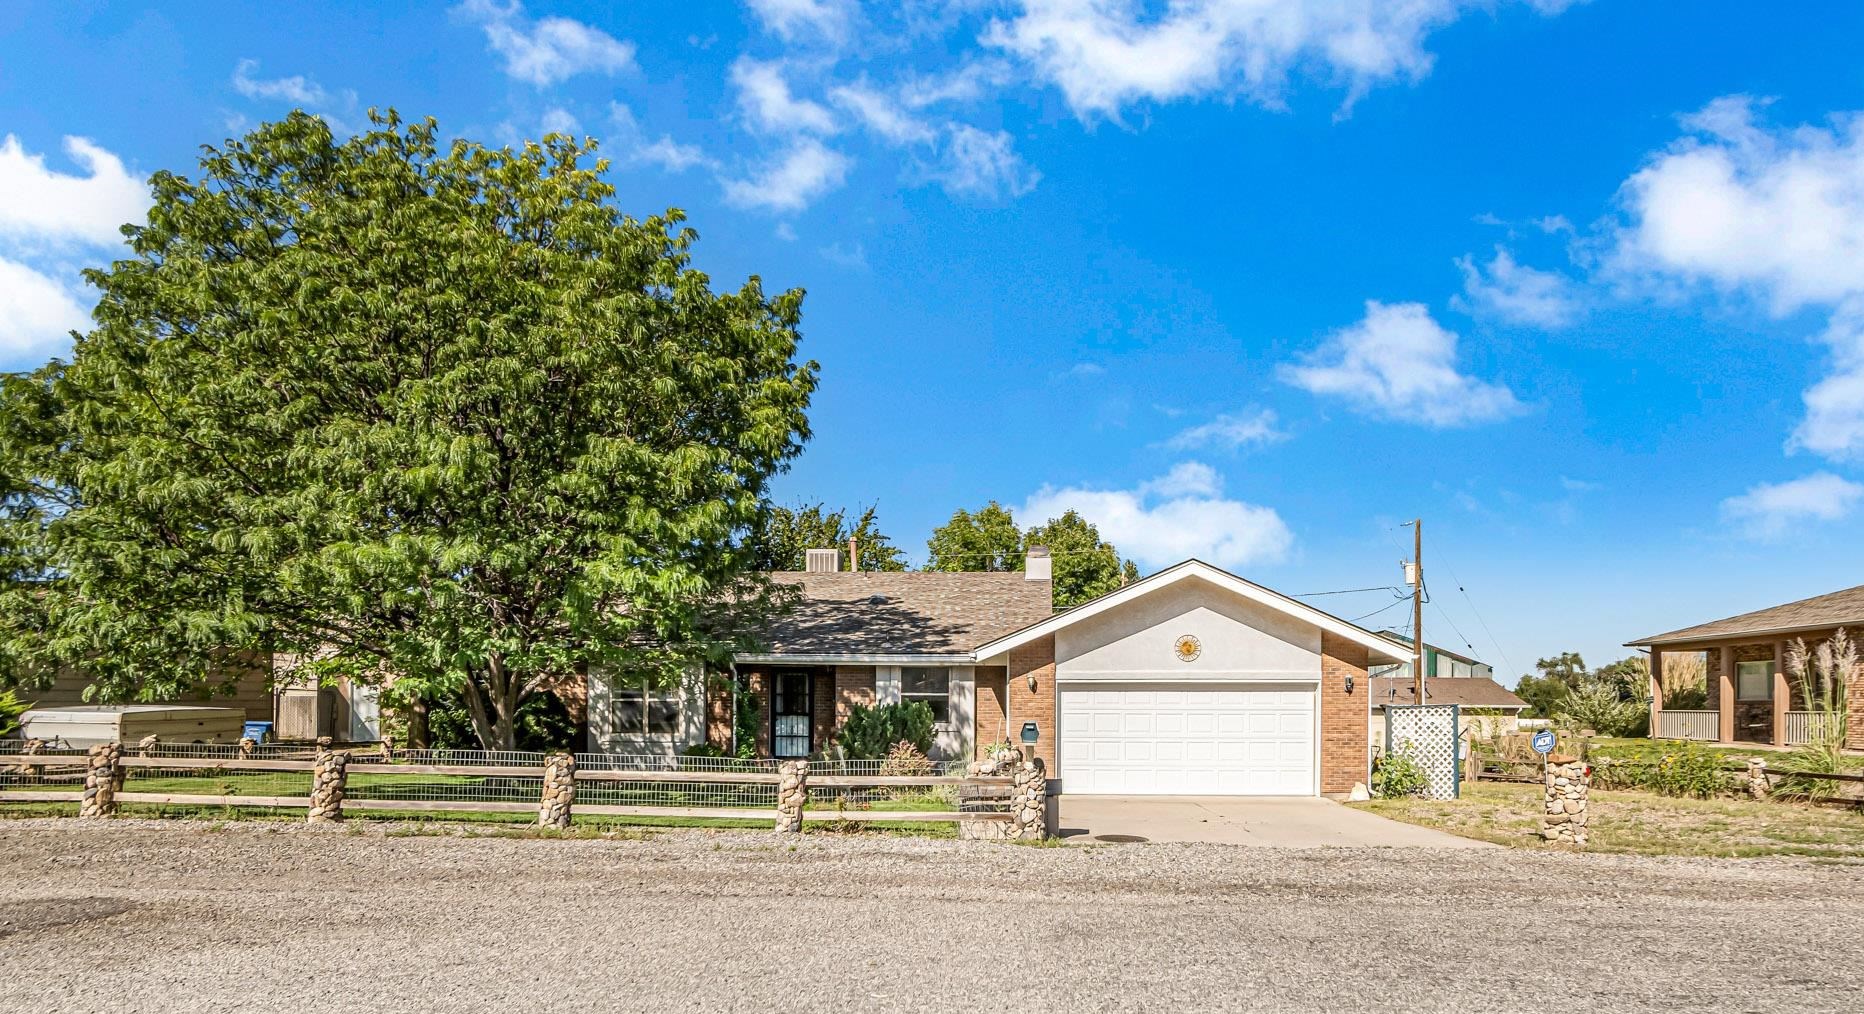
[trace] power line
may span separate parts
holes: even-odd
[[[1475,617],[1506,667],[1507,672],[1516,675],[1520,675],[1506,655],[1499,641],[1493,634],[1480,611],[1475,605],[1472,598],[1445,558],[1444,565]]]
[[[1356,624],[1366,619],[1383,612],[1387,611],[1396,606],[1408,604],[1409,600],[1408,598],[1399,598],[1378,609],[1354,618],[1350,621]]]
[[[1376,586],[1371,587],[1304,593],[1289,596],[1294,598],[1315,597],[1344,594],[1369,592],[1374,591],[1388,591],[1402,595],[1401,591],[1394,586]]]

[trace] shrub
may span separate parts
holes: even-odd
[[[1622,688],[1611,680],[1588,678],[1558,703],[1554,720],[1565,727],[1576,730],[1590,729],[1607,736],[1636,735],[1638,730],[1648,722],[1648,703],[1624,699]]]
[[[715,744],[707,742],[688,746],[680,751],[681,756],[707,758],[723,758],[728,756],[726,750]]]
[[[1428,785],[1428,777],[1422,766],[1408,754],[1400,752],[1384,756],[1374,768],[1372,790],[1379,798],[1396,798],[1422,794]]]
[[[31,703],[20,700],[14,691],[0,692],[0,736],[10,735],[18,728],[20,716],[32,707]]]
[[[922,754],[929,753],[932,741],[934,717],[929,705],[915,701],[871,708],[858,705],[852,708],[838,736],[838,745],[842,756],[848,759],[884,759],[900,742],[910,744]]]
[[[926,754],[908,742],[902,741],[897,743],[889,750],[880,767],[880,776],[919,777],[930,776],[933,772],[933,765]]]
[[[1728,760],[1719,753],[1691,743],[1680,743],[1653,759],[1601,758],[1593,767],[1593,784],[1602,789],[1638,789],[1670,796],[1707,799],[1730,790],[1733,786],[1729,774],[1723,770]]]

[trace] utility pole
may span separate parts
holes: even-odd
[[[1422,563],[1422,553],[1421,518],[1414,520],[1413,594],[1414,616],[1413,636],[1414,642],[1414,702],[1419,705],[1425,704],[1425,646],[1422,634],[1422,613],[1424,581]]]

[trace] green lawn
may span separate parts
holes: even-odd
[[[1864,861],[1864,811],[1732,798],[1704,800],[1665,797],[1648,793],[1594,790],[1591,794],[1589,852],[1737,857],[1792,855]],[[1371,801],[1352,805],[1388,817],[1468,837],[1528,849],[1557,849],[1538,837],[1543,788],[1538,784],[1479,783],[1465,786],[1462,799],[1441,802],[1414,798]]]

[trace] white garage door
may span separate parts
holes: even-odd
[[[1315,688],[1310,684],[1174,684],[1120,683],[1064,685],[1060,692],[1060,775],[1065,792],[1093,794],[1315,795]]]

